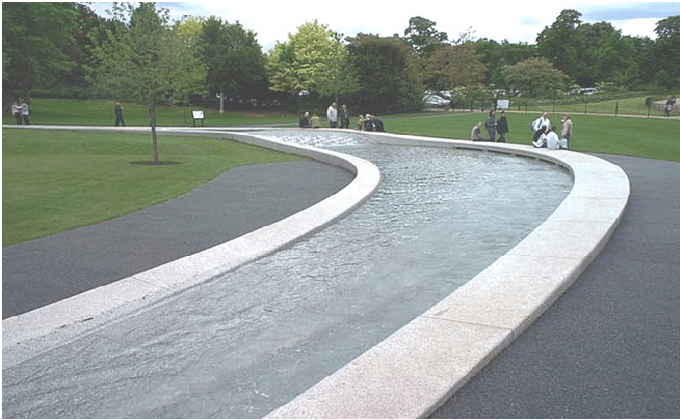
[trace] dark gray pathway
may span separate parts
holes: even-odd
[[[606,248],[575,284],[544,315],[431,417],[440,418],[680,418],[680,163],[607,155],[602,157],[622,167],[632,181],[630,201],[621,223]]]
[[[285,218],[316,203],[340,190],[353,179],[353,175],[343,169],[311,160],[303,160],[293,162],[243,166],[229,170],[205,185],[183,196],[138,212],[106,222],[3,248],[2,279],[2,318],[15,316],[91,289],[104,285],[179,258],[204,250]]]

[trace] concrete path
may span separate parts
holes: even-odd
[[[621,223],[604,250],[582,276],[547,312],[434,414],[434,418],[680,418],[680,163],[607,155],[602,157],[623,168],[631,181],[630,200]]]
[[[183,196],[138,212],[102,223],[3,248],[2,305],[3,319],[21,314],[133,275],[182,257],[202,251],[283,219],[313,205],[343,188],[354,178],[353,174],[339,167],[309,160],[291,162],[240,166],[227,171],[207,184],[192,191]]]

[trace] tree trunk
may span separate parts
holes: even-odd
[[[152,134],[153,154],[153,161],[155,165],[159,162],[158,145],[156,127],[156,105],[155,98],[152,98],[149,109],[150,117],[151,130]]]
[[[222,114],[224,113],[224,93],[222,90],[220,93],[220,106],[219,113]]]

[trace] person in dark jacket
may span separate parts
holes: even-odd
[[[497,131],[499,135],[498,143],[499,142],[506,142],[505,134],[509,133],[509,129],[506,117],[504,111],[501,111],[501,115],[498,121],[497,122]]]
[[[302,128],[310,128],[310,123],[309,112],[305,112],[305,114],[300,118],[299,123],[299,127]]]
[[[114,109],[115,123],[113,124],[117,127],[121,125],[124,127],[126,126],[123,116],[123,108],[122,106],[119,102],[115,104]]]
[[[345,128],[345,129],[349,128],[350,122],[350,114],[348,110],[346,105],[342,105],[340,113],[340,118],[341,128]]]
[[[489,140],[491,141],[495,141],[496,127],[495,115],[495,111],[491,109],[488,119],[486,123],[486,128],[489,134]]]

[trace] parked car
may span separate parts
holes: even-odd
[[[597,94],[597,89],[595,88],[585,88],[580,90],[580,93],[584,95],[592,95]]]
[[[442,107],[450,105],[448,104],[451,102],[437,95],[433,95],[429,94],[430,95],[425,95],[422,100],[424,105],[432,107]]]

